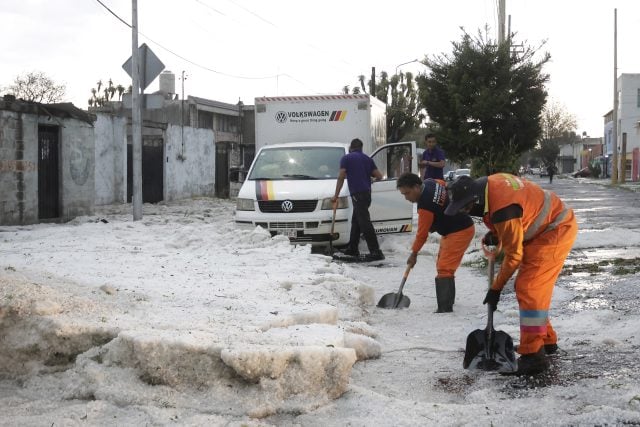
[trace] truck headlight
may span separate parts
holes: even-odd
[[[337,203],[337,209],[345,209],[349,207],[348,199],[347,195],[343,197],[339,197]],[[331,210],[332,208],[332,203],[331,198],[326,198],[322,200],[321,210]]]
[[[253,211],[255,210],[254,205],[254,200],[252,199],[238,198],[236,204],[236,210],[241,211]]]

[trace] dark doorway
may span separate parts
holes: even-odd
[[[229,198],[230,190],[229,164],[230,156],[230,142],[219,142],[215,144],[216,149],[215,158],[215,189],[216,197],[221,198]]]
[[[38,218],[42,219],[59,218],[59,129],[55,126],[38,126]]]
[[[142,198],[143,203],[156,203],[163,200],[163,159],[164,155],[163,144],[163,139],[159,137],[143,137],[142,152]],[[133,177],[132,143],[127,143],[127,201],[132,203]]]

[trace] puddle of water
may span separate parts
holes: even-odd
[[[631,259],[640,257],[640,247],[617,247],[615,248],[598,248],[577,250],[572,252],[564,265],[572,265],[585,263],[585,259],[592,263],[596,263],[602,261],[612,261],[617,258],[626,259]]]
[[[578,213],[591,212],[607,210],[613,210],[613,208],[609,207],[594,207],[592,208],[573,208],[574,213]]]
[[[602,289],[606,287],[605,281],[589,279],[589,278],[578,280],[572,280],[578,274],[573,274],[571,279],[564,282],[564,285],[576,291],[598,290]]]
[[[599,202],[605,200],[613,200],[610,198],[603,198],[605,197],[599,198],[574,198],[566,197],[562,199],[567,202],[573,201],[580,202]]]
[[[607,299],[601,298],[587,298],[583,300],[579,299],[583,297],[577,297],[566,305],[570,309],[581,312],[587,310],[602,309],[610,307],[610,303]]]

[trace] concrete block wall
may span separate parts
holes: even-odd
[[[66,221],[81,215],[91,215],[94,210],[94,176],[95,161],[93,128],[91,124],[75,119],[62,119],[0,109],[0,224],[9,225],[31,224],[39,222],[38,201],[38,125],[57,126],[59,130],[59,193],[60,221]]]
[[[37,169],[38,165],[37,140],[37,123],[33,116],[6,110],[0,110],[0,224],[11,225],[34,223],[38,221]]]

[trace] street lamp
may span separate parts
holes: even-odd
[[[398,70],[401,66],[416,62],[419,62],[418,58],[410,61],[402,63],[396,66],[395,76],[396,75],[398,75]]]

